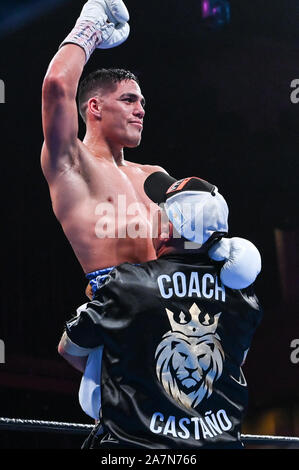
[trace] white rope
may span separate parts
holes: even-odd
[[[73,434],[89,434],[94,427],[94,425],[49,421],[22,419],[0,417],[0,430],[4,428],[7,430],[24,431],[32,431],[55,432],[63,432]],[[248,443],[263,443],[267,444],[271,443],[276,444],[293,444],[295,443],[299,445],[299,437],[285,436],[259,435],[241,434],[241,441]]]

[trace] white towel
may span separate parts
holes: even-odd
[[[99,346],[99,347],[95,349],[89,354],[85,370],[81,380],[79,392],[79,402],[81,407],[86,414],[91,417],[98,420],[99,419],[101,404],[101,391],[100,387],[101,375],[101,365],[103,349],[103,346]]]

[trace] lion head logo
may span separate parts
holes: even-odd
[[[175,320],[173,312],[166,310],[172,329],[164,335],[161,342],[158,346],[155,353],[157,377],[167,393],[176,401],[187,408],[195,408],[204,398],[208,398],[211,394],[213,390],[213,383],[221,376],[223,368],[224,353],[221,345],[219,336],[215,333],[221,312],[211,318],[209,314],[205,315],[204,322],[200,323],[199,316],[201,312],[195,302],[189,311],[189,319],[181,312],[179,318],[179,322]]]

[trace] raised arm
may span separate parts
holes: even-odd
[[[78,116],[76,102],[77,87],[85,64],[94,50],[98,48],[110,48],[118,45],[125,41],[129,34],[129,27],[127,23],[129,17],[127,9],[121,0],[89,0],[84,6],[74,28],[63,42],[50,64],[43,83],[42,92],[42,117],[44,140],[41,157],[43,170],[47,179],[70,168],[76,162],[77,150]]]
[[[42,119],[44,138],[44,143],[42,151],[42,166],[46,176],[62,171],[73,164],[76,154],[78,127],[78,118],[76,102],[76,96],[79,80],[82,73],[86,58],[84,50],[76,44],[67,44],[58,51],[50,64],[43,83],[42,94]]]

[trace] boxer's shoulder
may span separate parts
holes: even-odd
[[[167,173],[165,169],[158,165],[143,164],[132,162],[126,160],[125,162],[127,166],[132,167],[134,167],[138,169],[147,175],[148,175],[155,172],[161,171]]]

